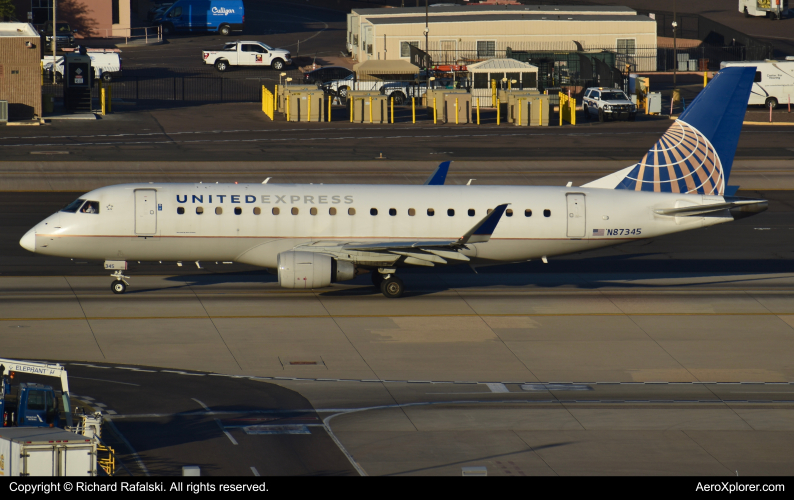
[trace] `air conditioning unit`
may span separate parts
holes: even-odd
[[[8,101],[6,101],[0,100],[0,123],[7,123],[8,121]]]

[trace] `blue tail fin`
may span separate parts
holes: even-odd
[[[723,69],[700,93],[638,164],[588,184],[593,187],[611,187],[628,190],[718,195],[724,194],[732,166],[755,72],[755,67],[733,67]]]
[[[437,168],[425,182],[424,185],[444,185],[448,171],[451,161],[446,161],[439,164]]]

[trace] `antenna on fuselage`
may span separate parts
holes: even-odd
[[[272,177],[269,177],[265,179],[262,183],[263,184],[267,184],[268,182],[271,178]]]

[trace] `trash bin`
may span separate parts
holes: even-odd
[[[652,92],[648,94],[647,103],[648,114],[661,114],[662,100],[662,96],[660,92]]]
[[[43,93],[42,98],[42,113],[48,113],[50,114],[54,112],[54,95],[50,94]]]

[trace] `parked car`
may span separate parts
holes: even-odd
[[[634,121],[636,117],[637,108],[621,89],[614,88],[595,87],[586,89],[583,101],[584,118],[588,120],[592,117],[597,117],[602,123],[606,119],[626,119],[630,121]]]
[[[75,41],[74,35],[77,31],[73,31],[68,23],[64,22],[56,22],[56,36],[57,48],[74,47]],[[41,34],[44,36],[47,47],[51,49],[53,30],[52,21],[49,21],[44,24],[41,30]]]
[[[290,52],[284,49],[273,48],[261,42],[255,41],[239,41],[225,44],[222,50],[206,50],[202,52],[202,58],[205,64],[214,65],[217,70],[221,72],[227,71],[232,66],[269,66],[276,70],[282,70],[284,66],[292,64]]]
[[[328,82],[345,78],[353,74],[353,70],[339,66],[327,66],[308,72],[304,74],[304,84],[321,84]]]

